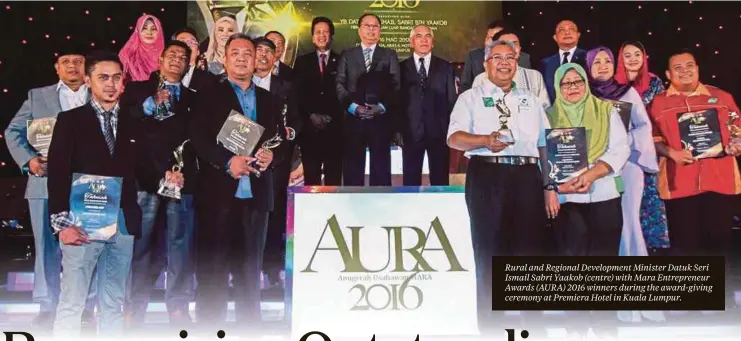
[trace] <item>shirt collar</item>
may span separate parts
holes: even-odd
[[[687,96],[690,97],[703,95],[708,96],[712,96],[706,86],[701,83],[698,83],[698,85],[696,89],[691,93]],[[670,96],[681,95],[681,91],[680,93],[673,85],[670,85],[669,89],[667,91],[667,96]]]
[[[423,58],[425,61],[427,66],[428,65],[431,58],[432,53],[431,52],[424,56],[424,57],[420,55],[415,52],[413,54],[415,62],[418,62],[420,58]]]
[[[120,109],[120,106],[118,101],[110,111],[106,111],[101,104],[100,104],[93,98],[91,98],[90,102],[93,108],[96,112],[98,115],[102,115],[107,112],[111,112],[113,116],[117,116]]]
[[[503,90],[497,86],[487,78],[489,77],[487,75],[484,79],[483,86],[486,93],[492,93],[490,92],[499,93],[503,93]],[[512,89],[509,91],[515,91],[517,88],[516,83],[513,79],[512,84]]]
[[[316,50],[317,56],[320,57],[322,55],[326,55],[327,59],[329,58],[331,51],[331,49],[328,49],[328,50],[324,52],[320,52],[319,50]]]
[[[367,46],[361,42],[361,44],[360,45],[363,50],[367,48],[370,48],[373,53],[377,45],[377,43],[375,43],[369,46]]]
[[[574,47],[568,50],[563,50],[559,49],[559,54],[562,58],[564,54],[564,53],[569,52],[569,57],[573,57],[574,55],[575,49],[576,51],[577,46],[574,46]]]
[[[250,82],[250,86],[247,89],[243,91],[241,87],[236,83],[229,78],[227,76],[227,80],[228,80],[235,91],[239,91],[241,93],[247,93],[253,91],[254,91],[256,84],[255,86],[255,82]]]
[[[77,91],[75,91],[70,88],[61,80],[60,80],[57,85],[56,87],[56,91],[60,91],[60,89],[63,89],[75,94],[81,93],[79,92],[86,93],[87,91],[87,85],[83,83]]]

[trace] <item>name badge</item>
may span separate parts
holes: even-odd
[[[493,107],[495,106],[493,97],[483,97],[483,103],[485,107]]]

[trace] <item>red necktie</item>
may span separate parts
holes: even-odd
[[[323,76],[325,65],[326,55],[324,54],[320,54],[320,72]]]

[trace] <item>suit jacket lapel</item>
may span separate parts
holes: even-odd
[[[372,60],[370,68],[371,71],[376,69],[377,64],[383,59],[383,50],[379,47],[381,46],[376,45],[376,47],[374,51],[372,56]]]
[[[435,76],[438,72],[437,72],[441,66],[441,61],[436,59],[434,56],[431,56],[430,61],[430,65],[429,65],[427,81],[428,83],[432,83]]]
[[[47,91],[44,91],[43,97],[47,106],[51,109],[53,109],[49,111],[57,114],[62,111],[61,102],[60,104],[59,94],[55,87],[49,87]]]
[[[91,135],[91,148],[97,148],[101,149],[101,153],[112,159],[105,140],[105,137],[101,129],[101,125],[95,110],[89,102],[86,106],[87,115],[82,116],[81,121],[79,124],[87,127],[82,131],[89,131]],[[120,119],[124,114],[122,109],[119,113],[118,131],[116,133],[116,148],[118,148],[118,142],[121,136],[120,129],[122,120]]]
[[[267,125],[272,122],[269,117],[270,112],[267,104],[266,99],[261,92],[256,90],[255,94],[256,98],[256,103],[257,123],[264,127],[265,127],[266,131],[270,129]]]

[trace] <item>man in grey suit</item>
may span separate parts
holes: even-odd
[[[84,105],[88,100],[88,90],[84,82],[84,65],[85,59],[82,53],[71,48],[70,50],[61,52],[54,63],[54,67],[60,79],[58,83],[30,90],[27,98],[5,131],[7,146],[14,160],[29,177],[25,195],[29,203],[30,214],[35,243],[35,258],[33,300],[40,304],[40,313],[33,322],[35,328],[51,328],[59,299],[60,289],[60,273],[61,255],[59,245],[54,236],[50,225],[48,207],[46,149],[37,150],[29,141],[27,134],[27,121],[48,118],[55,118],[58,113]]]
[[[460,94],[472,87],[475,77],[484,72],[484,46],[470,51],[466,57],[465,63],[461,75]],[[490,22],[487,28],[487,34],[483,46],[487,45],[497,33],[506,27],[508,27],[504,22],[495,20],[495,21]],[[525,68],[531,68],[530,55],[521,50],[518,61],[518,65]]]

